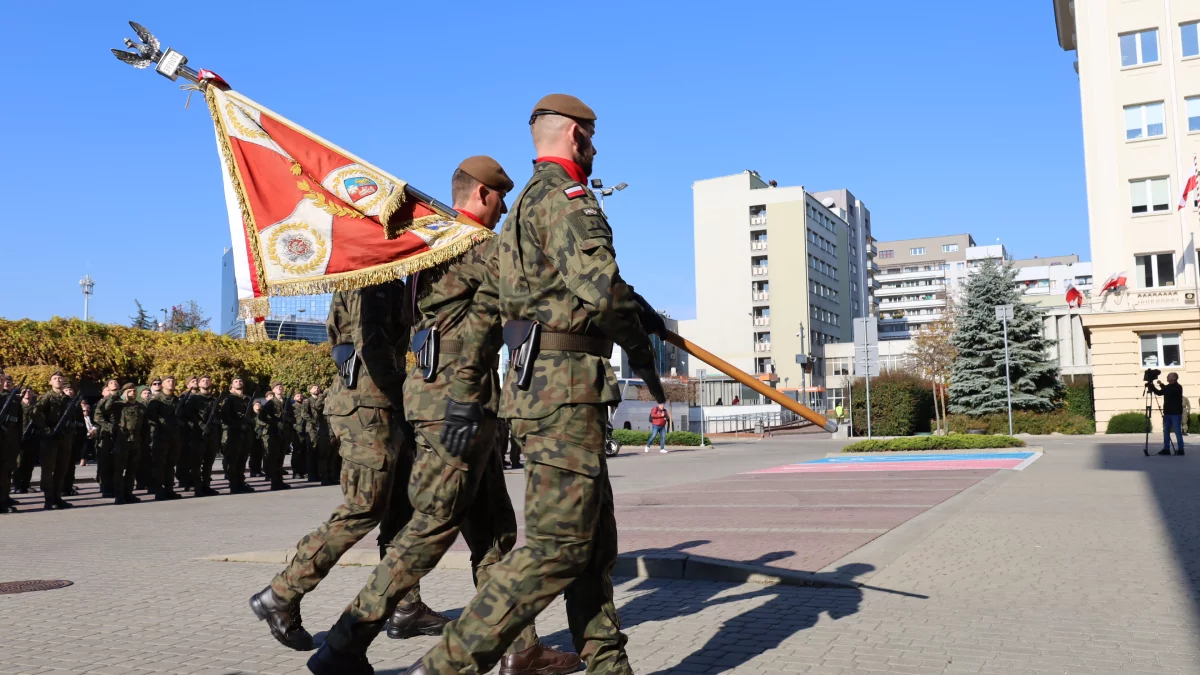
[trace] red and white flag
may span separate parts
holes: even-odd
[[[1197,158],[1194,154],[1193,159],[1193,171],[1186,182],[1185,187],[1178,206],[1178,210],[1185,208],[1191,195],[1195,192],[1200,184],[1200,165],[1197,164]]]
[[[313,294],[358,288],[400,278],[452,259],[493,234],[490,230],[455,221],[454,213],[407,188],[408,184],[231,90],[213,73],[204,94],[214,120],[231,234],[241,316],[252,330],[270,312],[268,296]]]
[[[1103,295],[1105,293],[1119,291],[1125,288],[1127,281],[1127,273],[1123,271],[1112,275],[1111,275],[1101,288],[1100,291]]]
[[[1082,292],[1072,284],[1067,285],[1066,300],[1068,307],[1081,307],[1084,300],[1084,296]]]

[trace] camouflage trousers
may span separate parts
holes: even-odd
[[[265,448],[263,471],[273,484],[284,482],[284,459],[288,446],[288,438],[284,433],[274,429],[268,431]]]
[[[5,500],[10,499],[10,490],[13,486],[12,478],[16,469],[21,447],[20,439],[21,431],[15,422],[0,427],[0,504],[4,504]]]
[[[102,430],[98,433],[95,443],[97,470],[97,479],[102,495],[112,496],[112,464],[115,439],[110,431]]]
[[[251,476],[261,476],[263,472],[263,459],[267,441],[267,437],[256,430],[252,435],[252,439],[248,453],[248,459],[249,471]]]
[[[482,426],[465,460],[448,454],[441,443],[442,422],[416,422],[417,456],[408,486],[408,496],[415,510],[412,520],[392,541],[364,587],[327,635],[326,640],[338,651],[364,655],[406,592],[434,569],[461,531],[470,549],[472,569],[477,587],[485,584],[491,576],[493,567],[515,546],[517,531],[515,512],[505,486],[497,422],[493,417]],[[524,650],[539,642],[532,620],[509,646],[510,653]]]
[[[291,468],[291,473],[293,477],[306,475],[307,469],[309,451],[308,437],[307,433],[297,432],[293,434],[291,444],[292,449]]]
[[[120,499],[131,496],[134,491],[136,472],[141,452],[141,440],[137,438],[129,438],[122,434],[116,439],[111,465],[112,469],[112,480],[111,484],[114,498]]]
[[[88,439],[87,438],[86,429],[80,429],[69,435],[70,439],[70,457],[68,461],[62,482],[61,494],[68,495],[74,491],[76,473],[76,468],[83,457],[84,449]]]
[[[218,433],[212,432],[204,434],[197,430],[191,441],[191,453],[188,459],[188,483],[191,489],[206,488],[210,486],[213,468],[219,447],[220,438]]]
[[[525,546],[515,549],[490,569],[490,575],[458,619],[447,625],[439,644],[422,659],[431,674],[472,674],[488,672],[499,660],[506,646],[560,593],[564,593],[569,626],[575,647],[590,673],[632,675],[613,595],[611,576],[617,557],[617,534],[611,487],[604,453],[606,410],[602,404],[566,404],[542,419],[510,419],[512,433],[526,458]]]
[[[234,428],[226,428],[222,430],[221,444],[222,469],[231,489],[245,485],[245,467],[246,459],[244,455],[246,444],[240,431]]]
[[[180,445],[180,433],[178,429],[170,428],[156,430],[151,440],[150,453],[152,457],[152,475],[149,487],[157,494],[172,492],[174,488],[175,472],[176,465],[179,461]]]
[[[70,461],[71,445],[71,439],[69,435],[63,434],[58,436],[44,437],[41,442],[41,488],[46,504],[52,504],[60,500],[62,495],[62,487]]]
[[[343,441],[341,447],[345,457],[340,477],[344,501],[320,527],[300,540],[294,556],[286,568],[271,581],[271,588],[287,602],[296,602],[319,584],[345,553],[379,525],[381,547],[409,522],[413,512],[402,492],[412,468],[413,446],[405,437],[392,411],[386,409],[359,407],[348,415],[330,417],[331,430]],[[414,604],[421,602],[419,588],[414,588],[407,600]]]

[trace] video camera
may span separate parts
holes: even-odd
[[[1162,370],[1151,368],[1147,368],[1143,374],[1143,381],[1146,383],[1150,383],[1158,380]]]

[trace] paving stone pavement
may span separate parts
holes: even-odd
[[[1133,444],[1087,439],[1038,439],[1047,455],[1023,472],[1004,471],[832,564],[868,584],[905,593],[646,579],[618,580],[617,597],[636,673],[1200,673],[1196,618],[1200,575],[1199,457],[1145,458]],[[277,571],[275,565],[201,562],[199,558],[221,552],[271,549],[295,540],[319,523],[339,498],[336,487],[0,517],[0,580],[71,579],[68,589],[0,596],[0,673],[301,673],[306,655],[281,648],[246,607],[246,599]],[[817,456],[838,447],[834,442],[792,437],[704,452],[612,462],[618,494],[704,481]],[[303,602],[307,626],[316,633],[328,627],[368,574],[366,568],[339,567]],[[425,580],[424,595],[437,609],[456,610],[472,596],[469,572],[440,569]],[[395,641],[380,637],[370,655],[379,673],[398,674],[433,644],[434,638]],[[561,600],[538,619],[546,640],[562,646],[569,642]],[[520,495],[520,476],[509,475],[510,489]]]

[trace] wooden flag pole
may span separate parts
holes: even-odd
[[[729,376],[767,398],[832,433],[837,431],[838,427],[837,423],[814,411],[762,382],[679,335],[668,330],[662,335],[663,339]]]

